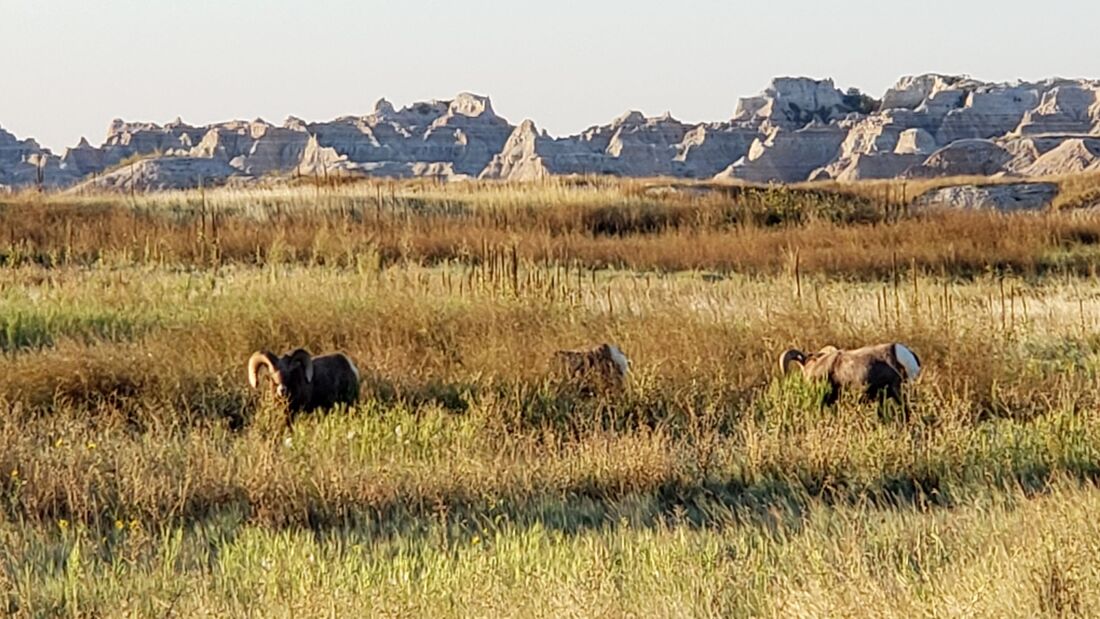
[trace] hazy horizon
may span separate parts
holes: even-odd
[[[1089,33],[1100,8],[1056,0],[1043,4],[1042,22],[1058,24],[1057,36],[1035,35],[1032,3],[1009,0],[989,8],[941,0],[921,4],[860,0],[841,6],[797,0],[779,6],[699,0],[692,8],[673,11],[657,0],[590,2],[564,1],[548,6],[514,6],[504,1],[392,3],[249,1],[234,3],[124,0],[103,8],[71,0],[36,3],[0,0],[0,51],[15,59],[5,70],[6,97],[0,98],[0,126],[21,138],[32,137],[59,154],[84,136],[98,146],[112,118],[163,123],[179,117],[192,124],[261,117],[277,124],[290,114],[314,121],[368,113],[382,96],[398,107],[423,99],[448,99],[462,90],[490,96],[498,114],[517,124],[527,117],[554,135],[572,134],[636,108],[649,116],[668,112],[685,121],[727,120],[739,98],[760,92],[775,75],[833,78],[839,88],[857,87],[877,98],[902,75],[930,72],[959,73],[990,81],[1055,77],[1100,77],[1100,39]]]

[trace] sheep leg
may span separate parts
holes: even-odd
[[[867,400],[877,402],[878,416],[884,420],[887,418],[886,414],[888,409],[896,406],[900,408],[900,413],[903,420],[908,418],[908,409],[906,404],[902,398],[900,382],[892,382],[873,390],[868,390],[867,395]]]

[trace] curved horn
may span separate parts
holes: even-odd
[[[259,372],[261,368],[266,368],[268,371],[273,373],[277,371],[277,359],[272,353],[265,351],[260,352],[255,352],[249,359],[248,366],[249,384],[254,389],[258,387],[259,379]]]
[[[894,343],[894,350],[895,356],[905,371],[905,377],[912,380],[917,378],[921,371],[921,365],[918,355],[902,343]]]
[[[288,357],[291,362],[297,362],[301,364],[305,373],[305,378],[307,383],[311,383],[314,375],[314,371],[312,359],[312,355],[305,348],[298,348],[291,353]]]
[[[791,364],[796,364],[800,367],[802,367],[806,360],[805,354],[796,349],[788,349],[782,353],[779,359],[779,366],[781,374],[789,373]]]
[[[626,375],[629,370],[630,361],[629,359],[618,346],[614,345],[605,344],[608,356],[615,365],[620,375]]]

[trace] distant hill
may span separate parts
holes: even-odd
[[[527,119],[516,126],[496,114],[488,97],[462,92],[452,100],[417,102],[398,110],[383,98],[370,114],[311,123],[291,116],[280,126],[259,119],[192,126],[178,119],[166,124],[113,121],[103,144],[94,147],[85,139],[59,157],[30,139],[19,139],[0,128],[0,187],[93,187],[103,189],[154,190],[255,179],[267,175],[343,175],[527,180],[556,175],[597,174],[636,177],[718,178],[763,182],[785,182],[969,175],[1029,177],[1100,170],[1100,80],[1049,79],[1037,82],[989,83],[962,76],[927,74],[904,77],[878,100],[854,89],[842,91],[830,80],[790,77],[777,78],[759,95],[742,99],[729,120],[692,125],[666,115],[649,118],[636,110],[572,136],[552,137]],[[141,166],[118,164],[142,158]]]

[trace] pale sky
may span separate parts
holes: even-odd
[[[496,111],[515,124],[528,117],[557,136],[607,122],[630,108],[653,116],[668,111],[684,121],[727,120],[740,97],[758,93],[777,74],[834,78],[841,89],[854,85],[877,97],[901,75],[934,71],[998,81],[1050,77],[1100,77],[1100,3],[1089,0],[933,0],[929,1],[717,0],[556,0],[536,3],[498,0],[441,1],[245,0],[0,0],[0,126],[22,137],[34,137],[59,154],[85,136],[98,146],[112,118],[166,122],[178,116],[193,124],[260,117],[280,124],[288,114],[315,121],[368,112],[382,95],[399,107],[418,99],[446,99],[463,90],[491,96]]]

